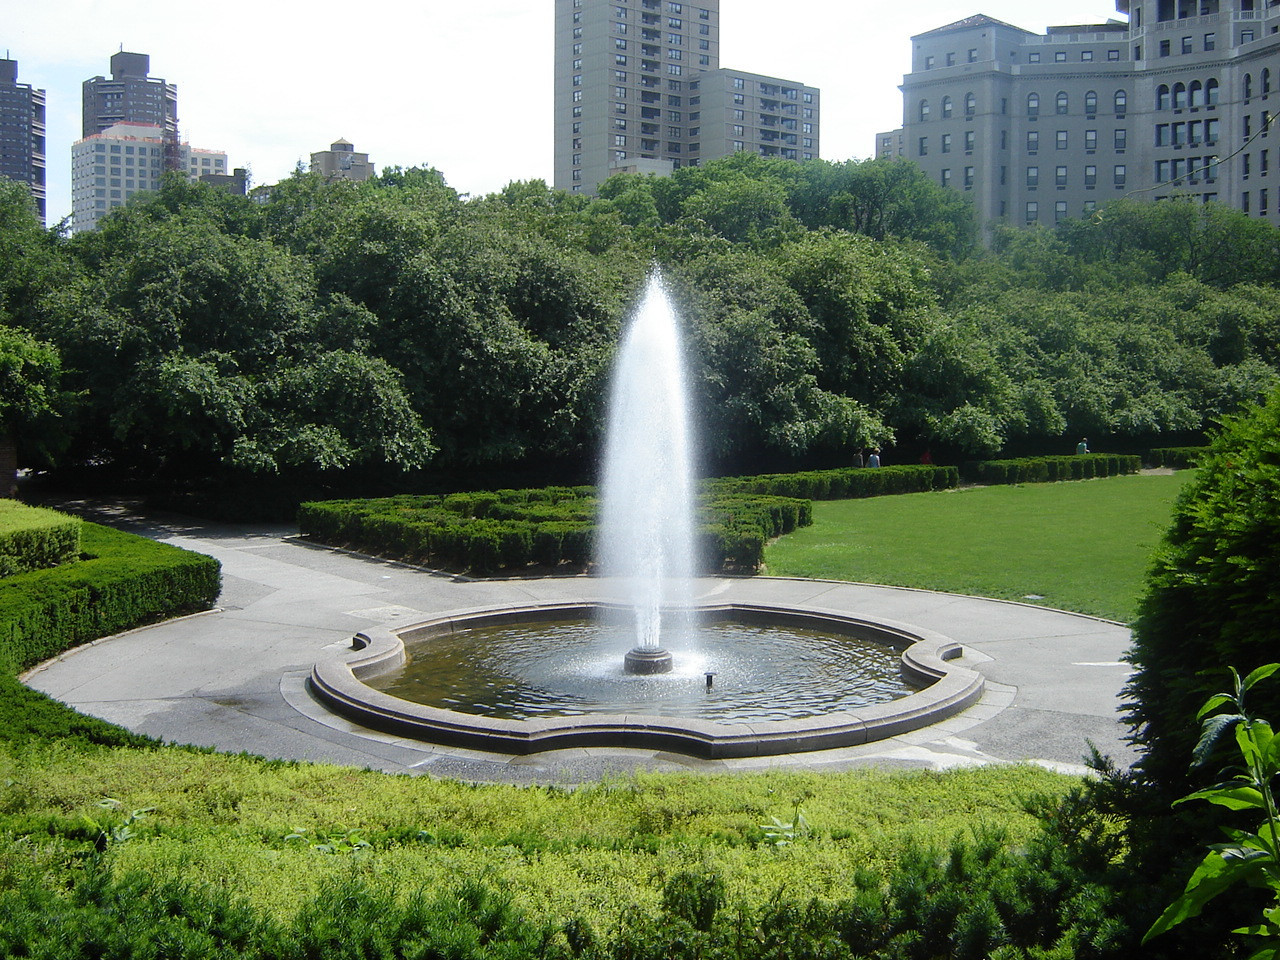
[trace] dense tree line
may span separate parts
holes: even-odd
[[[1195,430],[1261,396],[1278,377],[1278,230],[1222,208],[1179,203],[1119,203],[1053,231],[1001,231],[981,247],[967,202],[902,161],[790,163],[740,155],[663,178],[622,175],[607,181],[595,199],[557,192],[534,180],[477,199],[458,195],[434,169],[391,169],[363,184],[329,183],[301,172],[251,200],[174,178],[115,213],[93,234],[40,229],[21,186],[0,182],[0,417],[28,465],[93,463],[145,476],[314,478],[342,471],[375,478],[423,468],[504,467],[534,458],[589,461],[600,444],[604,384],[620,327],[652,264],[662,264],[686,320],[703,443],[710,464],[846,454],[852,447],[902,443],[986,456],[1017,443],[1062,443],[1063,434],[1106,434],[1141,441]]]

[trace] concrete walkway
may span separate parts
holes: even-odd
[[[308,696],[304,679],[325,648],[348,645],[352,634],[370,625],[398,625],[477,606],[600,598],[600,581],[586,577],[470,581],[308,544],[288,528],[238,527],[142,520],[123,513],[109,522],[217,558],[223,565],[223,591],[219,610],[117,635],[69,653],[28,673],[25,682],[87,713],[162,739],[272,757],[325,762],[480,781],[569,784],[639,769],[724,771],[788,767],[831,769],[860,765],[941,768],[970,764],[1028,760],[1077,771],[1090,742],[1124,766],[1134,759],[1117,716],[1117,694],[1130,673],[1120,659],[1129,642],[1128,628],[1095,619],[1030,606],[912,590],[835,582],[763,578],[708,579],[704,593],[715,600],[809,605],[913,624],[946,634],[965,645],[964,663],[984,673],[988,690],[980,703],[946,722],[895,739],[840,750],[747,760],[711,761],[641,750],[593,749],[551,752],[518,758],[437,747],[365,730],[327,712]]]

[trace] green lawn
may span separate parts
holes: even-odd
[[[1181,471],[1172,475],[1144,475],[1059,483],[985,487],[849,501],[814,502],[814,524],[778,540],[765,551],[766,571],[772,575],[823,578],[899,585],[1036,603],[1124,621],[1133,619],[1152,553],[1170,522],[1172,503],[1195,472]]]

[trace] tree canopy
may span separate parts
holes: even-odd
[[[477,199],[461,196],[432,168],[390,169],[365,183],[331,182],[300,172],[250,199],[175,177],[105,218],[97,232],[71,236],[39,228],[22,187],[0,182],[0,350],[22,369],[4,415],[14,424],[58,415],[61,463],[106,463],[147,476],[307,478],[342,472],[389,478],[420,468],[505,467],[536,459],[591,461],[600,445],[604,388],[619,331],[647,273],[660,263],[682,307],[709,466],[747,459],[848,456],[851,448],[899,442],[987,456],[1015,443],[1059,444],[1065,434],[1101,434],[1137,440],[1198,431],[1261,396],[1278,380],[1277,230],[1215,205],[1117,203],[1055,230],[1001,230],[981,249],[968,203],[902,160],[793,163],[740,154],[663,177],[620,175],[605,181],[596,197],[570,195],[530,180]]]

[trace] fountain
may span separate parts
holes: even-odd
[[[520,604],[457,611],[394,629],[370,628],[357,635],[351,648],[315,663],[309,688],[326,706],[367,726],[440,744],[519,754],[556,749],[604,746],[671,750],[713,758],[777,755],[861,744],[929,725],[966,708],[982,696],[983,677],[972,669],[947,663],[961,655],[961,646],[930,630],[839,611],[750,598],[775,595],[741,580],[734,591],[747,599],[713,602],[710,597],[731,587],[728,581],[704,580],[695,598],[691,430],[676,316],[660,278],[653,275],[630,322],[615,363],[601,490],[599,569],[606,575],[572,585],[583,597],[565,599],[566,581],[550,581],[540,596]],[[606,639],[625,623],[627,640],[610,647]],[[706,650],[692,650],[695,620],[700,641]],[[618,651],[632,645],[619,665]]]
[[[621,343],[612,378],[601,491],[600,546],[599,564],[603,573],[621,583],[634,618],[635,644],[625,656],[625,670],[635,674],[668,673],[672,668],[672,654],[662,646],[663,626],[687,625],[693,570],[693,487],[691,463],[691,437],[683,359],[675,311],[659,274],[653,273]]]

